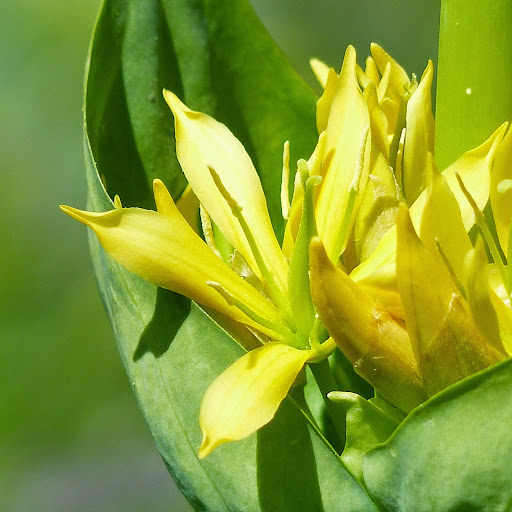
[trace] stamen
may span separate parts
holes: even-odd
[[[208,213],[204,207],[202,203],[200,203],[200,207],[199,209],[202,229],[205,241],[211,250],[222,260],[222,256],[216,245],[214,237],[213,230],[210,217]]]
[[[325,329],[321,320],[318,314],[316,313],[315,318],[310,334],[310,345],[313,350],[320,350],[321,345],[320,336]]]
[[[456,274],[444,251],[441,246],[438,238],[436,236],[435,241],[436,248],[442,259],[451,277],[462,296],[466,299],[466,292],[465,288],[460,280]]]
[[[282,215],[284,220],[288,219],[290,210],[289,189],[289,179],[290,175],[289,162],[290,158],[289,147],[289,141],[284,142],[283,155],[282,179],[281,186],[281,201]]]
[[[255,322],[276,334],[277,341],[283,341],[292,346],[296,343],[294,334],[288,329],[284,325],[272,322],[259,315],[241,301],[236,298],[219,283],[214,281],[207,281],[206,284],[218,292],[226,301],[230,306],[234,306],[244,313],[248,317]]]
[[[406,128],[403,128],[400,137],[397,151],[396,156],[396,160],[395,164],[394,171],[395,178],[400,187],[401,191],[401,195],[405,198],[405,184],[403,164],[404,150],[406,134]]]
[[[116,194],[114,198],[114,205],[116,209],[122,209],[122,205],[120,197]]]
[[[301,342],[306,348],[309,341],[309,336],[314,320],[316,311],[311,298],[309,275],[309,245],[312,237],[317,234],[313,203],[313,187],[322,181],[320,176],[309,176],[310,171],[308,164],[305,160],[298,160],[298,171],[304,192],[301,217],[294,248],[290,262],[288,277],[288,289],[290,306],[297,326],[297,333],[301,338]]]
[[[509,274],[499,250],[487,224],[484,214],[478,207],[474,199],[464,184],[458,172],[455,173],[460,188],[474,212],[476,224],[480,228],[493,259],[498,268],[508,295],[510,296]]]
[[[218,174],[212,166],[208,165],[213,181],[224,199],[225,199],[233,214],[238,221],[246,238],[248,243],[264,281],[267,286],[275,304],[279,306],[284,315],[283,320],[287,322],[291,328],[292,323],[291,319],[288,301],[280,287],[275,280],[273,275],[269,270],[265,262],[250,228],[242,213],[242,208],[230,194],[224,186]]]
[[[337,239],[337,242],[333,254],[339,254],[349,234],[350,221],[351,221],[356,199],[359,194],[360,183],[364,168],[364,159],[369,133],[369,128],[367,128],[363,134],[361,140],[360,149],[356,165],[354,176],[350,185],[347,202]]]

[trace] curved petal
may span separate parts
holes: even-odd
[[[273,417],[305,363],[316,355],[316,351],[296,349],[287,345],[276,343],[269,343],[246,354],[235,362],[212,383],[204,395],[200,411],[199,422],[203,435],[203,440],[198,454],[201,459],[205,457],[221,444],[245,438],[270,421]]]
[[[327,81],[327,79],[329,72],[330,67],[323,62],[316,58],[312,58],[309,63],[312,70],[317,80],[322,87],[325,88]]]
[[[312,297],[318,312],[329,333],[346,357],[354,366],[355,371],[373,385],[382,396],[405,412],[409,411],[427,398],[423,389],[417,365],[407,333],[400,323],[396,322],[377,300],[369,295],[343,272],[332,264],[319,238],[314,238],[310,244],[311,288]]]
[[[403,190],[407,202],[410,206],[419,196],[425,185],[425,172],[428,157],[434,152],[434,119],[432,111],[431,89],[434,71],[433,64],[430,60],[418,86],[411,96],[407,104],[406,119],[406,139],[403,158]]]
[[[248,284],[211,251],[183,218],[169,196],[170,203],[161,204],[161,198],[156,199],[164,213],[136,208],[123,208],[104,213],[97,213],[82,211],[69,207],[61,207],[65,213],[93,229],[104,249],[118,262],[132,272],[156,285],[184,295],[203,305],[210,307],[240,322],[245,323],[265,332],[270,332],[249,318],[238,309],[228,304],[223,296],[207,283],[216,281],[233,297],[259,316],[270,322],[279,323],[279,314],[274,305]]]
[[[274,233],[268,213],[266,201],[260,181],[252,162],[242,145],[226,126],[207,115],[190,110],[171,91],[164,91],[164,96],[175,117],[176,149],[178,158],[183,171],[193,190],[215,223],[233,246],[242,254],[255,273],[261,277],[262,273],[257,264],[252,250],[245,234],[226,199],[216,185],[209,170],[209,165],[216,171],[224,187],[240,208],[245,219],[257,243],[266,265],[284,292],[286,288],[287,265]]]
[[[463,224],[459,204],[442,174],[437,169],[432,156],[429,152],[425,163],[428,169],[428,178],[430,182],[426,191],[425,207],[421,213],[421,218],[419,224],[419,237],[431,253],[441,258],[435,244],[440,246],[459,280],[463,280],[464,272],[464,257],[473,247]]]
[[[358,84],[356,73],[356,53],[354,47],[348,46],[342,68],[334,90],[326,130],[326,153],[333,150],[333,156],[319,191],[316,209],[316,217],[319,233],[329,255],[333,260],[337,260],[345,247],[357,209],[357,200],[352,212],[347,212],[350,190],[354,189],[356,193],[364,189],[368,173],[368,160],[365,155],[370,146],[367,142],[369,126],[369,115],[367,106]],[[346,219],[347,213],[351,218]]]
[[[505,355],[505,350],[501,339],[499,323],[497,314],[491,298],[492,291],[489,284],[489,271],[486,254],[482,238],[478,237],[476,241],[475,248],[470,250],[465,258],[466,272],[465,288],[467,301],[476,324],[482,334],[492,346]]]
[[[390,67],[390,76],[385,96],[390,98],[399,105],[401,101],[402,94],[404,93],[404,88],[411,83],[405,71],[385,50],[376,43],[371,43],[370,50],[373,58],[381,74],[384,75],[388,63]]]

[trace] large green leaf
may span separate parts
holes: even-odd
[[[152,178],[161,177],[177,197],[186,184],[175,158],[171,116],[160,92],[165,87],[178,93],[192,108],[205,111],[225,122],[246,146],[260,172],[275,227],[281,233],[279,194],[282,145],[289,138],[294,159],[308,156],[315,143],[314,95],[295,73],[265,31],[246,0],[211,1],[207,0],[107,0],[102,8],[92,43],[86,90],[85,147],[90,210],[100,211],[112,208],[111,195],[119,193],[125,205],[152,206],[150,190]],[[92,234],[91,249],[100,290],[132,386],[163,458],[181,489],[197,510],[222,511],[376,511],[374,505],[358,482],[349,474],[334,451],[291,398],[286,398],[273,422],[244,441],[221,446],[203,462],[196,455],[200,440],[198,417],[201,398],[211,381],[243,353],[243,349],[202,310],[176,294],[154,287],[126,271],[105,254]]]
[[[110,195],[120,194],[125,205],[152,206],[151,182],[157,176],[168,185],[175,197],[181,193],[186,183],[174,154],[173,118],[162,96],[162,89],[167,88],[180,96],[190,108],[206,112],[227,125],[242,142],[251,156],[261,177],[275,229],[281,236],[283,231],[279,196],[283,145],[286,139],[291,141],[291,161],[308,157],[316,142],[315,113],[315,94],[294,71],[261,24],[247,0],[106,0],[102,8],[92,43],[86,94],[86,115],[87,133],[95,161]]]
[[[367,454],[363,461],[364,478],[369,491],[388,512],[511,512],[512,505],[512,359],[464,380],[440,393],[411,413],[386,443]]]

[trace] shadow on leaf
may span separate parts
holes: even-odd
[[[309,428],[300,416],[300,412],[285,400],[272,421],[257,432],[257,458],[259,499],[262,512],[314,511],[323,512],[324,508],[322,502],[314,453]]]
[[[190,300],[180,295],[158,287],[154,315],[144,330],[140,338],[136,349],[133,355],[133,362],[137,361],[148,352],[152,353],[155,358],[162,356],[168,349],[185,319],[186,319],[190,312],[191,304]]]

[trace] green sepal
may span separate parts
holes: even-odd
[[[341,458],[345,465],[360,482],[364,484],[362,465],[363,456],[369,451],[388,439],[403,419],[404,415],[398,410],[379,398],[367,400],[358,394],[347,392],[338,391],[329,393],[329,398],[344,407],[346,411],[346,442]]]

